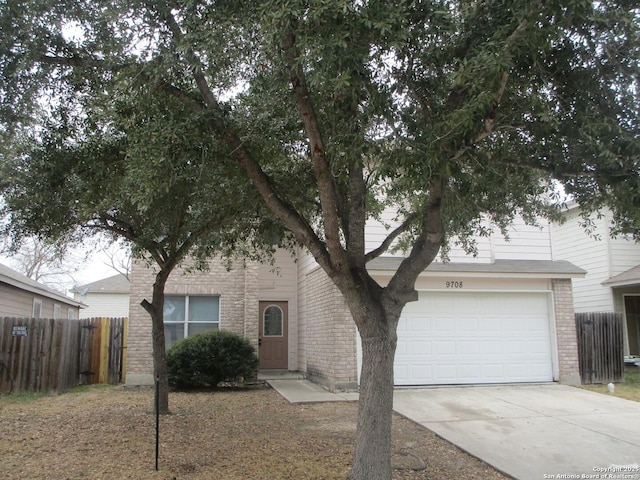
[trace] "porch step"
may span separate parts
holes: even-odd
[[[306,375],[303,373],[295,371],[279,370],[260,370],[258,373],[258,380],[299,380],[306,379]]]

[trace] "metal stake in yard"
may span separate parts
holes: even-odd
[[[159,454],[159,377],[157,375],[155,385],[155,417],[156,423],[155,456],[155,469],[157,472],[159,468],[158,464]]]

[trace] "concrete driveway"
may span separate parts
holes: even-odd
[[[640,402],[634,402],[557,384],[521,385],[458,387],[411,389],[397,389],[394,394],[394,410],[431,430],[442,437],[514,478],[525,480],[570,478],[627,479],[640,479]]]

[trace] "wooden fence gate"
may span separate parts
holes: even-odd
[[[624,381],[623,321],[623,316],[619,313],[603,312],[590,312],[575,314],[578,344],[580,375],[583,384],[605,384],[611,382],[616,383]]]
[[[126,351],[128,318],[96,318],[79,320],[65,319],[0,318],[0,393],[26,391],[61,391],[83,384],[108,383],[115,384],[125,382],[124,374],[126,367]]]

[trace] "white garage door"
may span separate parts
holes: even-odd
[[[396,385],[470,384],[549,381],[553,379],[551,355],[549,309],[548,295],[544,293],[469,293],[456,291],[421,293],[418,301],[406,305],[398,327],[398,343],[394,368]]]

